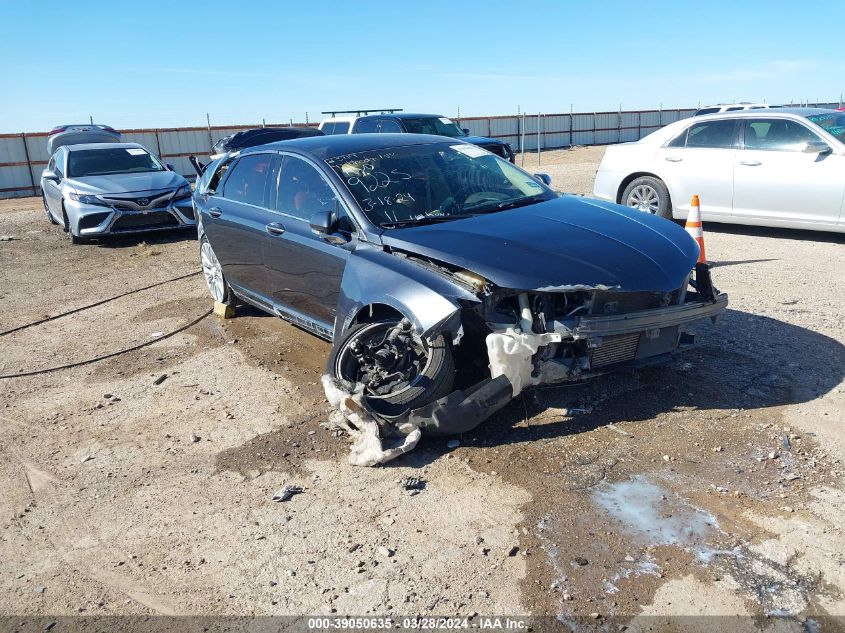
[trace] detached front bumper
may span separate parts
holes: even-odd
[[[75,203],[73,210],[68,204],[68,214],[77,216],[76,224],[79,237],[92,237],[197,227],[191,198],[187,198],[158,208],[138,210]]]

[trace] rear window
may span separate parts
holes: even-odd
[[[705,121],[693,125],[669,143],[670,147],[705,148],[731,148],[735,146],[735,120],[727,120]]]
[[[349,127],[349,122],[327,122],[323,124],[321,129],[323,133],[327,135],[340,134],[344,134],[348,133]]]

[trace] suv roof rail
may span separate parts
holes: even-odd
[[[402,108],[380,108],[376,109],[364,109],[337,111],[324,111],[320,113],[334,116],[338,114],[354,114],[359,116],[374,113],[387,114],[404,111]]]

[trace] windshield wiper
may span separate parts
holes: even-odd
[[[517,200],[512,200],[499,203],[490,207],[472,208],[472,212],[478,214],[490,213],[517,208],[545,201],[548,199],[544,198],[539,198],[536,196],[526,198],[522,198]]]
[[[471,216],[459,215],[451,215],[447,216],[427,216],[415,218],[409,218],[404,220],[392,222],[385,222],[380,224],[381,227],[386,228],[399,228],[407,226],[431,224],[454,220]]]

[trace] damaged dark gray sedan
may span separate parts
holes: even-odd
[[[688,338],[683,328],[696,319],[717,317],[727,307],[727,296],[714,289],[707,265],[698,263],[698,245],[675,223],[613,204],[552,192],[545,177],[533,176],[477,146],[435,136],[379,134],[313,137],[275,143],[224,156],[206,169],[193,197],[199,211],[202,269],[214,299],[226,303],[247,302],[334,342],[323,383],[329,400],[336,409],[335,422],[355,436],[352,463],[378,464],[412,448],[423,432],[458,433],[470,430],[530,386],[580,380],[622,367],[654,361],[675,351]]]

